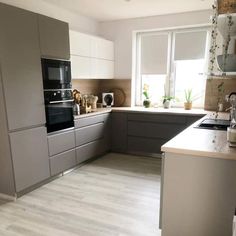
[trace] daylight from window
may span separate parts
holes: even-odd
[[[148,93],[153,107],[162,106],[163,96],[174,97],[173,106],[182,107],[185,101],[185,91],[191,90],[194,107],[202,108],[204,103],[208,56],[208,30],[205,26],[205,28],[184,29],[172,31],[147,32],[139,33],[137,35],[136,65],[135,92],[135,101],[136,105],[141,105],[145,97],[142,92],[145,85],[149,87]]]

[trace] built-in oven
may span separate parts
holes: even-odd
[[[46,121],[47,131],[48,133],[60,130],[69,128],[74,127],[73,106],[74,101],[73,100],[72,90],[70,89],[61,89],[59,90],[44,90],[45,107],[46,115]]]
[[[44,89],[70,89],[71,87],[71,65],[70,61],[53,59],[42,58],[41,60],[43,79],[43,83]]]

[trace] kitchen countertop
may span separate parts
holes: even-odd
[[[111,112],[112,110],[112,108],[99,108],[95,109],[92,109],[91,112],[84,114],[78,115],[74,115],[74,119],[77,120],[75,119],[79,119],[92,116],[97,115],[98,115]]]
[[[173,114],[180,115],[200,115],[198,116],[206,115],[207,113],[207,111],[200,109],[185,110],[182,108],[172,108],[168,109],[160,108],[153,108],[135,107],[114,107],[110,108],[102,108],[92,109],[91,112],[84,114],[74,116],[74,119],[78,119],[87,117],[101,114],[105,113],[114,112],[124,112],[139,113],[158,114],[164,114],[175,115]]]
[[[112,107],[112,112],[127,112],[140,113],[159,114],[157,113],[163,114],[167,114],[174,115],[172,114],[185,115],[200,115],[198,116],[206,115],[207,113],[207,111],[200,109],[185,110],[182,108],[173,108],[165,109],[161,107],[155,108],[134,107],[114,107],[113,109]]]
[[[212,112],[208,112],[208,114],[200,120],[196,122],[162,146],[161,150],[164,152],[191,155],[205,157],[210,157],[223,159],[236,160],[236,148],[229,147],[227,141],[227,131],[213,130],[195,128],[202,120],[208,117],[213,118],[214,117]],[[218,119],[229,119],[229,113],[220,113]]]

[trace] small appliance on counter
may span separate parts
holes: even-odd
[[[231,121],[230,123],[230,127],[228,127],[227,132],[227,140],[229,144],[230,147],[236,147],[236,92],[234,92],[230,94],[228,99],[231,105],[230,117]]]
[[[104,107],[110,107],[114,105],[114,93],[108,92],[110,93],[102,93],[102,103]]]

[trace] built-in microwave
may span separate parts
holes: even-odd
[[[71,84],[71,65],[70,61],[53,59],[42,58],[41,61],[43,78],[43,82],[44,90],[49,89],[71,89],[72,85]]]

